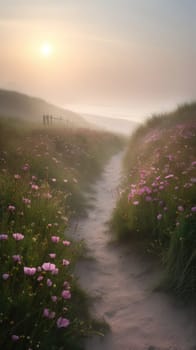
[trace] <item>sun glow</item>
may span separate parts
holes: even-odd
[[[40,50],[40,52],[42,56],[46,58],[50,57],[53,53],[54,49],[52,45],[52,44],[49,43],[49,42],[45,42],[41,45]]]

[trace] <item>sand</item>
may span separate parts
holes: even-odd
[[[102,176],[93,187],[94,193],[92,200],[93,207],[89,210],[88,217],[79,220],[73,234],[78,239],[84,239],[88,247],[88,256],[94,258],[83,260],[77,265],[76,272],[81,285],[93,298],[92,315],[106,321],[110,327],[109,333],[103,337],[95,336],[86,340],[86,350],[191,350],[196,349],[196,317],[195,309],[181,305],[171,296],[154,290],[161,274],[161,269],[156,262],[140,254],[129,246],[121,245],[116,242],[111,242],[111,236],[107,232],[107,222],[110,218],[118,197],[121,174],[121,164],[123,153],[119,153],[111,158],[106,166]]]

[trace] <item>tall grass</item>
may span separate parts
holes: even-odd
[[[178,294],[185,296],[196,296],[196,229],[195,218],[196,204],[195,200],[196,196],[195,186],[196,148],[195,127],[196,103],[180,107],[172,113],[153,117],[137,130],[130,141],[125,159],[125,180],[122,186],[122,193],[113,216],[112,225],[118,237],[122,239],[136,240],[143,243],[147,249],[159,254],[165,267],[165,286],[173,289]]]
[[[78,350],[83,348],[81,339],[96,330],[88,313],[87,298],[77,285],[73,274],[75,262],[83,252],[82,242],[75,243],[66,235],[65,231],[69,224],[69,218],[76,213],[80,213],[84,205],[84,198],[82,192],[96,177],[105,161],[120,145],[119,139],[112,135],[85,130],[57,129],[46,129],[19,122],[6,121],[2,119],[0,123],[0,250],[0,347],[7,349],[61,349]]]

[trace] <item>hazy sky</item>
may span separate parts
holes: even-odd
[[[0,87],[17,90],[41,97],[63,106],[69,105],[76,109],[91,112],[142,118],[151,112],[165,110],[179,103],[196,99],[196,0],[33,0],[0,0]],[[43,45],[47,42],[51,48],[51,56],[43,53]]]

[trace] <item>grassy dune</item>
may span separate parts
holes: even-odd
[[[112,225],[119,239],[125,239],[140,242],[145,249],[159,255],[165,269],[164,286],[185,297],[195,297],[196,293],[196,224],[195,220],[196,204],[195,178],[196,156],[196,140],[195,135],[196,119],[196,103],[182,106],[172,113],[154,116],[136,131],[130,140],[124,162],[125,172],[125,177],[120,198],[113,216]]]
[[[82,244],[71,241],[65,234],[65,230],[68,226],[70,217],[81,213],[85,204],[82,192],[96,178],[108,157],[120,147],[120,140],[111,134],[78,129],[43,128],[16,120],[9,121],[1,118],[0,123],[0,277],[1,281],[0,294],[0,347],[8,349],[66,349],[73,350],[82,348],[81,338],[95,331],[96,327],[88,315],[87,300],[85,295],[78,286],[73,276],[73,270],[75,262],[82,253]]]

